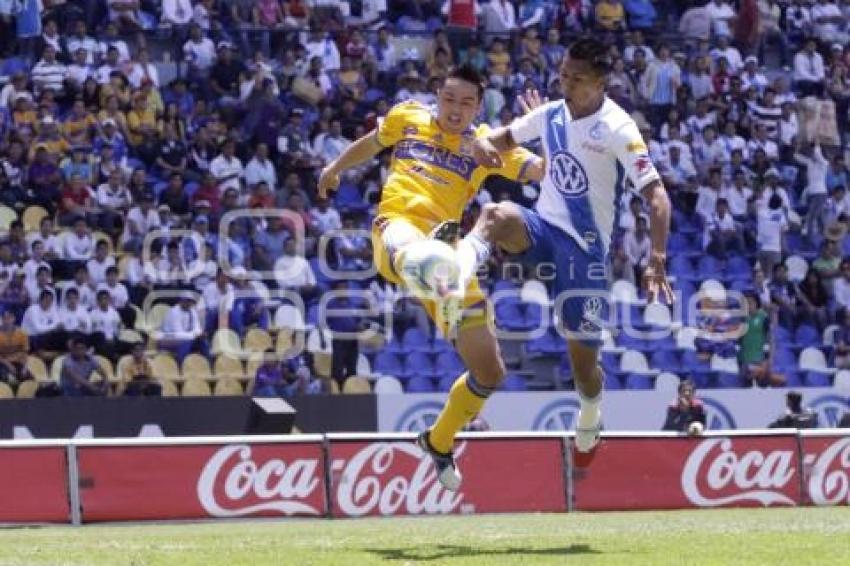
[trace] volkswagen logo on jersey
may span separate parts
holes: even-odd
[[[580,406],[578,401],[571,399],[562,399],[548,404],[543,408],[534,420],[532,430],[566,431],[573,430],[575,422],[578,416]]]
[[[832,428],[836,427],[843,414],[850,409],[850,403],[845,398],[835,395],[825,395],[815,399],[811,404],[811,408],[818,416],[818,420],[819,426]]]
[[[586,172],[580,163],[570,153],[562,151],[554,154],[550,168],[550,174],[555,186],[559,192],[568,198],[574,198],[582,196],[588,191],[588,180]]]
[[[414,405],[404,412],[397,422],[395,428],[396,432],[420,432],[429,429],[436,420],[442,409],[442,404],[435,401],[425,401]]]
[[[723,404],[716,400],[709,398],[701,397],[698,399],[702,402],[706,417],[706,430],[723,430],[738,429],[735,420],[731,413]]]

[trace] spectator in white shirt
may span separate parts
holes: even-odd
[[[643,200],[638,196],[634,196],[628,201],[629,205],[628,210],[623,210],[620,215],[619,224],[619,228],[627,233],[632,232],[635,230],[637,223],[637,219],[644,214],[643,207]]]
[[[739,50],[730,44],[728,36],[721,36],[717,38],[717,46],[712,50],[710,54],[716,66],[717,62],[720,58],[725,58],[727,62],[731,75],[736,73],[743,67],[743,61]]]
[[[216,59],[216,51],[214,42],[209,38],[204,36],[203,31],[198,25],[192,24],[190,28],[190,35],[189,40],[183,45],[183,53],[189,65],[189,69],[190,77],[199,78],[203,78],[207,76]]]
[[[136,60],[129,69],[128,80],[133,88],[137,89],[141,87],[145,81],[149,81],[157,90],[160,86],[160,81],[157,67],[150,61],[147,49],[142,48],[138,51]]]
[[[755,134],[748,144],[748,150],[750,155],[755,155],[759,149],[764,150],[766,156],[770,161],[774,161],[778,160],[779,154],[779,150],[777,144],[767,136],[767,127],[762,123],[755,124]]]
[[[643,281],[643,272],[648,264],[651,250],[651,243],[648,235],[647,220],[645,216],[638,216],[634,232],[627,232],[623,241],[624,251],[629,265],[633,271],[634,275],[634,281],[639,282]]]
[[[41,267],[46,267],[49,271],[51,267],[44,257],[44,244],[40,241],[34,241],[30,247],[32,251],[31,257],[23,263],[23,268],[25,275],[25,284],[30,285],[34,284],[36,278],[37,272]]]
[[[310,214],[313,226],[319,235],[325,234],[326,232],[338,230],[342,228],[341,219],[339,213],[335,208],[329,206],[329,199],[317,198],[315,201],[315,206],[311,209]]]
[[[838,43],[844,45],[850,42],[850,35],[845,31],[847,26],[847,20],[835,0],[818,0],[818,3],[811,8],[811,15],[814,26],[815,35],[825,44]]]
[[[173,239],[166,245],[166,256],[160,259],[156,264],[157,282],[158,286],[183,288],[189,285],[189,271],[182,256],[179,243]]]
[[[336,159],[352,142],[344,137],[342,133],[341,121],[337,120],[333,120],[330,124],[329,132],[324,138],[320,156],[326,163],[330,163]]]
[[[510,38],[510,34],[516,31],[517,27],[515,9],[512,3],[508,0],[492,0],[487,4],[483,5],[483,25],[485,34],[490,38],[499,37],[506,40]]]
[[[213,159],[210,165],[210,172],[215,178],[222,196],[227,189],[232,188],[242,194],[242,181],[244,173],[243,166],[239,158],[235,156],[235,142],[232,140],[228,140],[223,143],[220,155]]]
[[[212,334],[218,327],[220,311],[226,303],[225,298],[233,294],[234,288],[227,274],[224,270],[219,268],[213,281],[209,282],[202,290],[202,297],[205,308],[205,327],[208,333]],[[227,311],[223,313],[225,322],[229,319]]]
[[[160,24],[175,26],[187,26],[192,19],[193,9],[191,0],[162,0],[162,14],[160,20]]]
[[[90,311],[92,329],[91,340],[92,345],[98,354],[115,361],[121,356],[129,352],[131,346],[119,340],[122,324],[120,316],[110,302],[110,294],[106,291],[99,291],[96,296],[97,306]]]
[[[131,193],[123,181],[123,172],[119,169],[115,169],[110,173],[108,182],[102,184],[97,188],[95,199],[101,211],[98,217],[98,225],[103,230],[114,237],[120,234],[127,213],[132,203]]]
[[[729,211],[728,202],[723,198],[718,198],[716,204],[716,211],[704,228],[703,243],[705,251],[721,259],[726,258],[730,252],[739,253],[744,250],[744,244],[742,234],[739,226],[734,220],[732,215]]]
[[[710,173],[708,186],[701,186],[698,190],[697,201],[695,210],[701,217],[706,224],[710,222],[716,211],[717,207],[717,202],[720,197],[720,192],[722,188],[722,175],[719,169],[714,168]]]
[[[43,58],[32,68],[31,75],[36,95],[39,96],[45,90],[49,89],[53,90],[56,95],[62,95],[64,92],[64,82],[67,77],[67,67],[62,63],[56,59],[56,49],[49,45],[44,48]]]
[[[275,262],[274,267],[275,278],[280,288],[295,291],[306,301],[315,297],[318,293],[316,277],[309,263],[303,256],[296,254],[297,243],[295,238],[289,238],[284,245],[284,255]]]
[[[308,60],[318,56],[321,60],[323,69],[328,72],[338,71],[340,68],[340,54],[335,42],[320,29],[314,29],[310,34],[309,39],[305,44]]]
[[[73,231],[67,234],[64,239],[64,258],[73,261],[86,261],[92,257],[94,250],[94,241],[89,231],[85,218],[77,218],[74,223]]]
[[[803,50],[797,53],[794,58],[794,79],[796,88],[800,93],[801,97],[812,96],[822,96],[824,91],[825,76],[825,71],[823,58],[817,51],[817,45],[815,40],[810,38],[805,42]]]
[[[25,289],[28,295],[33,301],[33,298],[39,297],[43,291],[48,291],[53,295],[55,304],[57,299],[56,291],[52,284],[50,267],[42,266],[37,271],[35,279],[29,282],[25,282]]]
[[[268,146],[264,143],[257,144],[254,157],[247,163],[244,174],[246,183],[250,189],[262,181],[265,181],[272,190],[277,190],[277,176],[274,164],[268,157]]]
[[[61,351],[65,349],[64,334],[61,329],[58,312],[54,304],[54,294],[46,290],[38,296],[38,300],[26,309],[21,327],[27,334],[29,338],[31,351],[38,354],[45,351]]]
[[[735,12],[726,0],[711,0],[705,7],[706,14],[711,22],[713,35],[717,37],[730,37],[732,34],[732,25],[736,19]]]
[[[125,327],[133,327],[135,322],[135,312],[129,305],[129,293],[127,287],[118,280],[119,275],[117,267],[113,265],[106,269],[106,280],[97,286],[97,291],[108,291],[111,303],[118,312]]]
[[[161,331],[157,336],[157,344],[159,348],[168,350],[175,354],[179,363],[191,352],[196,351],[208,357],[209,349],[204,334],[199,315],[195,307],[195,294],[187,292],[180,297],[179,303],[170,309],[163,320]]]
[[[783,243],[784,232],[788,230],[789,225],[781,196],[774,194],[769,200],[767,209],[759,210],[757,218],[757,228],[758,260],[764,273],[773,273],[773,267],[781,262],[784,248]]]
[[[77,290],[81,306],[87,309],[93,309],[96,305],[95,295],[93,286],[90,284],[88,270],[85,264],[80,264],[75,271],[73,281],[65,286],[65,292],[73,288]]]
[[[126,250],[129,246],[130,249],[140,248],[146,235],[160,227],[160,217],[154,207],[154,196],[152,192],[147,192],[142,195],[141,201],[138,206],[131,208],[128,213],[121,238],[121,244]]]
[[[74,288],[70,288],[65,293],[63,299],[63,304],[59,309],[58,314],[61,328],[66,332],[87,335],[91,334],[92,328],[91,319],[88,311],[79,304],[79,292]]]
[[[808,209],[802,230],[803,235],[811,235],[822,234],[826,226],[821,223],[825,204],[828,196],[826,182],[827,170],[830,162],[824,157],[819,143],[809,147],[803,152],[795,153],[795,160],[806,167],[807,173],[807,183],[803,193],[807,195]]]
[[[732,186],[723,188],[720,192],[720,197],[726,200],[731,214],[736,221],[741,222],[745,221],[750,209],[750,204],[753,197],[753,192],[748,185],[748,180],[746,175],[743,170],[739,170],[734,173]]]
[[[844,186],[839,185],[834,187],[829,197],[824,203],[821,215],[820,222],[824,229],[835,223],[846,221],[850,216],[850,205],[846,197],[846,190]]]
[[[778,125],[778,135],[779,141],[783,149],[794,145],[799,131],[797,115],[794,109],[794,104],[790,102],[786,102],[781,105],[782,113]]]
[[[62,257],[63,250],[61,241],[57,235],[53,233],[53,220],[48,215],[41,220],[39,231],[26,235],[28,249],[32,249],[32,244],[37,241],[42,243],[44,260],[49,260],[58,259]]]
[[[90,277],[91,285],[96,287],[106,281],[106,270],[111,267],[115,266],[115,258],[109,255],[109,250],[108,243],[104,240],[99,240],[96,245],[94,257],[87,262],[87,267]]]

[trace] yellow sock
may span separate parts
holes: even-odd
[[[452,449],[455,436],[473,417],[479,413],[492,390],[477,383],[468,373],[463,373],[454,383],[451,389],[445,406],[429,432],[429,440],[432,447],[442,453],[449,453]]]

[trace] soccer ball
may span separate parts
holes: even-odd
[[[689,424],[688,430],[688,434],[692,436],[701,436],[704,430],[704,426],[700,422],[696,421]]]
[[[417,295],[436,298],[457,291],[459,285],[460,273],[455,251],[450,245],[438,240],[421,240],[408,245],[403,251],[401,274],[409,288]]]

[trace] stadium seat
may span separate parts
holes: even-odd
[[[307,337],[306,346],[307,351],[312,353],[323,352],[323,353],[330,354],[332,350],[332,342],[333,338],[331,332],[326,328],[314,328],[309,333]]]
[[[509,374],[505,376],[500,388],[505,391],[515,392],[526,391],[528,387],[525,378],[515,374]]]
[[[835,341],[837,332],[840,331],[840,326],[836,324],[832,324],[825,328],[822,337],[822,341],[823,345],[831,347],[835,345]]]
[[[46,382],[51,380],[46,364],[39,356],[29,355],[26,360],[25,366],[26,368],[37,382]]]
[[[182,387],[182,397],[192,397],[211,396],[211,392],[209,384],[207,382],[199,380],[189,380],[184,383]]]
[[[711,369],[718,372],[739,373],[740,369],[737,358],[731,357],[724,357],[718,354],[713,354],[709,364]]]
[[[212,379],[212,372],[208,360],[203,356],[197,353],[193,353],[186,356],[182,364],[181,376],[185,380],[207,380]]]
[[[520,299],[522,303],[536,304],[542,306],[549,306],[551,302],[550,296],[545,284],[537,280],[529,280],[524,283],[520,292]]]
[[[159,353],[150,361],[151,367],[155,378],[161,381],[173,381],[181,379],[181,375],[180,370],[176,361],[171,354],[165,353]]]
[[[604,379],[604,389],[610,391],[619,390],[623,389],[623,384],[621,380],[615,375],[611,373],[605,372]]]
[[[213,392],[215,396],[240,396],[244,394],[241,384],[235,378],[229,377],[225,377],[216,381]]]
[[[775,348],[773,355],[773,366],[778,372],[791,371],[796,371],[798,368],[798,359],[790,349],[782,347]]]
[[[391,352],[386,351],[377,353],[373,365],[373,371],[377,374],[399,377],[405,376],[405,373],[402,364],[398,356]]]
[[[213,368],[213,374],[216,379],[230,378],[241,379],[245,378],[245,369],[242,365],[242,361],[223,354],[215,358],[215,364]]]
[[[64,361],[65,355],[60,355],[52,361],[50,375],[50,380],[59,383],[60,379],[61,369],[63,361]]]
[[[838,391],[842,394],[850,393],[850,370],[839,370],[835,375],[833,385],[837,391]]]
[[[104,372],[107,376],[107,380],[112,383],[117,382],[116,374],[111,361],[105,357],[99,355],[95,355],[94,358],[98,363],[100,367]]]
[[[739,373],[723,371],[719,371],[717,374],[717,386],[720,388],[739,388],[744,387],[745,383],[744,379]]]
[[[626,375],[625,386],[626,389],[635,390],[648,390],[654,388],[653,381],[651,377],[645,374],[639,374],[634,373]]]
[[[613,303],[634,304],[640,303],[639,302],[636,286],[629,281],[620,279],[614,282],[611,289],[611,299]]]
[[[681,365],[678,354],[674,350],[662,349],[655,349],[651,356],[651,367],[662,371],[675,373],[681,370]]]
[[[650,369],[645,356],[643,353],[635,350],[627,350],[622,356],[620,360],[620,371],[625,374],[637,373],[638,374],[649,374],[658,373]]]
[[[672,319],[670,310],[666,305],[659,303],[652,303],[647,305],[643,313],[643,322],[648,325],[654,328],[670,328],[672,324]]]
[[[292,331],[297,330],[305,330],[306,326],[303,317],[302,311],[292,305],[286,304],[282,304],[275,312],[273,319],[272,328],[276,330],[284,329]]]
[[[676,333],[676,343],[679,350],[695,350],[695,339],[697,335],[697,329],[690,327],[683,327]]]
[[[726,289],[722,282],[716,279],[705,279],[699,287],[700,298],[706,298],[715,301],[722,301],[726,299]]]
[[[750,281],[752,274],[752,264],[744,256],[736,255],[728,258],[724,273],[725,279],[741,281]]]
[[[787,258],[784,263],[788,271],[788,277],[792,282],[797,283],[801,282],[804,279],[809,267],[808,263],[805,258],[798,255],[792,255]]]
[[[458,353],[454,351],[449,351],[438,354],[435,366],[442,374],[452,375],[457,376],[466,371],[466,368],[463,361]]]
[[[430,378],[435,376],[437,373],[430,355],[422,352],[411,352],[406,357],[404,374],[411,376],[422,376]]]
[[[331,376],[332,368],[332,353],[326,352],[313,352],[313,367],[316,373],[319,377],[328,378]]]
[[[273,349],[274,345],[271,337],[267,331],[257,328],[251,328],[246,334],[244,342],[244,348],[246,352],[265,352],[270,349]]]
[[[405,352],[416,352],[425,353],[431,351],[431,342],[430,337],[425,334],[418,327],[413,327],[406,330],[402,340],[402,345]]]
[[[217,330],[213,336],[211,347],[211,353],[217,356],[223,354],[227,354],[234,357],[242,356],[242,352],[241,340],[233,329],[223,328]]]
[[[673,395],[678,391],[678,387],[681,381],[678,375],[668,372],[663,372],[655,378],[655,387],[656,391],[664,392]]]
[[[407,383],[407,393],[429,393],[435,390],[433,381],[430,378],[421,376],[413,376]]]
[[[38,391],[39,385],[36,381],[32,380],[28,380],[20,383],[17,388],[16,397],[20,399],[25,399],[34,398]]]
[[[342,394],[368,394],[372,393],[371,387],[369,382],[366,378],[359,376],[351,376],[343,383]]]
[[[807,387],[830,387],[832,384],[832,374],[818,371],[809,371],[805,373],[804,382]]]
[[[394,377],[390,376],[382,376],[377,379],[374,385],[374,393],[379,395],[388,394],[399,394],[403,393],[403,387],[400,381]]]
[[[12,389],[7,383],[0,381],[0,400],[11,399],[15,397],[14,391]]]
[[[438,383],[437,390],[440,392],[449,392],[457,379],[457,376],[452,376],[446,375],[441,377]]]
[[[787,372],[783,374],[785,378],[785,386],[789,388],[794,387],[799,387],[803,386],[803,381],[800,372],[793,371],[791,372]]]
[[[6,206],[0,206],[0,231],[4,232],[8,232],[10,227],[11,223],[18,220],[18,216],[17,212],[13,209]]]
[[[371,365],[367,356],[360,352],[356,365],[356,375],[365,377],[372,375]]]
[[[706,279],[721,276],[723,271],[719,261],[712,255],[705,254],[705,255],[700,256],[697,266],[697,270],[701,276],[702,279]]]
[[[259,354],[254,354],[249,356],[245,364],[245,374],[247,379],[251,380],[255,379],[258,369],[262,366],[264,362],[263,355]]]
[[[809,371],[824,373],[834,373],[834,370],[829,370],[827,363],[826,358],[823,352],[817,348],[813,347],[807,347],[800,353],[799,360],[799,367],[802,371],[811,372]]]
[[[22,216],[22,221],[25,231],[28,232],[38,231],[40,228],[41,221],[48,216],[48,211],[43,207],[36,205],[32,205],[25,209]]]
[[[796,330],[794,336],[794,344],[799,348],[815,347],[821,344],[821,335],[815,327],[810,325],[805,324],[799,326]]]

